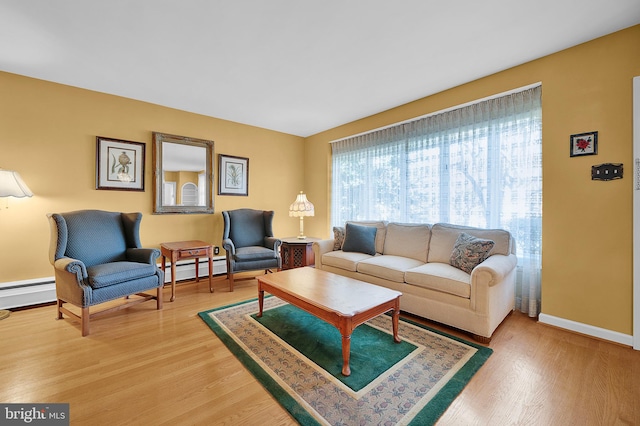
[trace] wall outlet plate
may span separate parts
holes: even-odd
[[[214,246],[214,255],[219,255],[220,251],[220,248],[218,246]]]
[[[621,179],[623,176],[623,163],[602,163],[604,164],[596,165],[592,166],[592,173],[591,171],[592,180],[596,180],[607,181],[617,179]]]

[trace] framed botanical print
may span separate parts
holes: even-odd
[[[218,195],[227,195],[248,196],[249,159],[247,158],[219,154],[219,158]]]
[[[105,190],[144,191],[145,144],[143,143],[109,138],[98,136],[96,139],[96,189]]]

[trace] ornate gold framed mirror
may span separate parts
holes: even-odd
[[[153,132],[153,147],[154,193],[154,204],[153,213],[158,214],[189,214],[206,213],[210,214],[214,212],[213,182],[213,159],[214,145],[213,141]]]

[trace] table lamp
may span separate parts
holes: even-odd
[[[301,190],[295,201],[290,205],[289,210],[289,217],[300,217],[300,233],[297,238],[300,239],[305,239],[304,230],[303,220],[305,216],[314,216],[314,207],[312,203],[307,200],[306,195]]]

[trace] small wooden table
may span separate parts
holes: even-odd
[[[165,272],[166,264],[166,258],[169,258],[171,263],[171,302],[175,301],[175,292],[176,276],[175,269],[176,261],[186,259],[195,258],[195,272],[196,282],[199,282],[199,258],[204,257],[208,257],[209,279],[209,290],[213,293],[212,279],[213,269],[213,245],[203,241],[197,240],[161,243],[162,262],[161,269]]]
[[[312,245],[314,241],[318,241],[321,239],[309,237],[302,239],[295,237],[281,238],[282,243],[280,248],[280,252],[282,261],[282,269],[284,270],[308,266],[313,266],[315,263],[315,259]]]
[[[400,292],[324,271],[309,267],[304,267],[258,276],[259,318],[263,315],[264,292],[266,291],[300,308],[338,328],[342,336],[343,376],[349,376],[351,372],[349,364],[351,336],[354,329],[361,324],[388,311],[392,311],[393,340],[397,343],[401,341],[398,335],[399,308]]]

